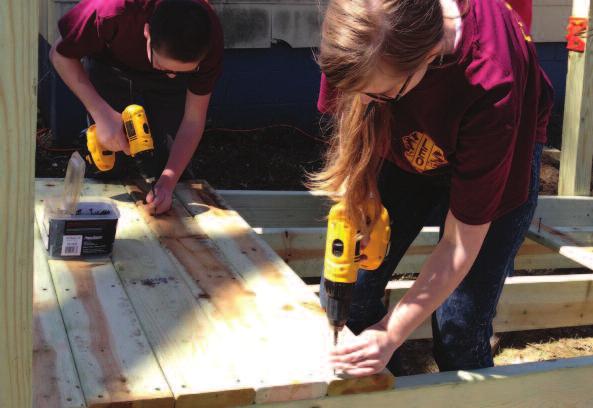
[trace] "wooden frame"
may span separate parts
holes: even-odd
[[[324,218],[330,203],[320,194],[308,192],[252,191],[237,191],[221,190],[220,194],[229,204],[243,215],[246,220],[265,241],[302,277],[320,277],[322,265],[325,236]],[[593,223],[593,199],[586,197],[570,197],[540,196],[534,220],[538,222],[543,219],[548,225],[570,227],[582,227]],[[571,269],[580,267],[579,262],[559,254],[556,248],[551,248],[535,235],[530,233],[529,237],[522,246],[515,260],[515,269]],[[421,265],[431,252],[438,241],[438,227],[425,227],[413,243],[395,271],[396,274],[418,273]]]
[[[588,372],[588,358],[582,359],[454,373],[397,378],[394,391],[385,380],[357,383],[323,379],[315,374],[316,381],[294,385],[281,372],[260,378],[256,372],[244,372],[246,364],[224,365],[219,361],[213,365],[213,356],[233,349],[225,339],[235,330],[205,323],[220,320],[219,312],[239,326],[248,324],[249,316],[238,311],[252,309],[250,297],[232,283],[240,279],[267,304],[280,291],[278,285],[282,276],[284,295],[293,291],[297,299],[313,308],[316,285],[305,286],[264,241],[270,237],[265,228],[257,234],[220,198],[216,197],[196,183],[178,186],[174,211],[168,216],[155,219],[145,214],[133,203],[140,192],[133,186],[104,185],[87,181],[83,194],[112,196],[118,200],[123,223],[118,231],[119,240],[112,261],[88,264],[48,260],[36,237],[36,285],[35,290],[36,350],[54,350],[56,358],[36,358],[35,378],[40,378],[35,389],[36,407],[68,407],[137,404],[150,407],[235,406],[257,403],[281,403],[285,406],[357,406],[360,396],[339,396],[357,391],[378,407],[405,399],[415,386],[427,391],[427,403],[452,392],[452,399],[459,398],[456,389],[498,389],[503,386],[515,389],[517,381],[533,381],[534,386],[554,380],[562,373]],[[498,332],[593,324],[593,274],[508,278],[494,324]],[[543,198],[538,214],[566,234],[592,233],[593,228],[586,226],[591,201],[587,199]],[[393,281],[388,284],[386,303],[393,307],[413,281]],[[206,351],[191,352],[187,345],[204,342],[194,335],[199,332],[214,335]],[[436,242],[438,231],[431,227],[417,241],[418,247]],[[267,192],[263,203],[293,197],[296,193]],[[224,192],[231,200],[240,196],[245,208],[253,198],[253,193]],[[430,326],[426,322],[410,338],[418,339],[431,337]],[[47,181],[38,185],[38,192],[47,195],[59,182]],[[558,216],[558,205],[572,210],[569,220]],[[268,277],[255,272],[270,268],[270,261],[278,271]],[[101,325],[100,333],[112,333],[105,339],[92,335],[97,324]],[[203,267],[219,276],[210,283],[196,283],[211,280],[204,273]],[[199,316],[194,324],[177,326],[178,315],[188,322]],[[297,367],[304,356],[294,352],[293,364]],[[89,349],[90,344],[100,345],[101,350],[110,350],[109,359],[96,347]],[[259,203],[251,212],[251,217],[263,208],[257,195]],[[48,385],[40,380],[49,376],[57,381]],[[286,319],[274,312],[265,319]],[[242,379],[241,384],[234,384],[234,375]],[[60,313],[64,320],[65,328],[59,326]],[[238,353],[232,361],[245,360]],[[499,395],[488,396],[497,404]],[[40,309],[54,312],[39,315]],[[572,225],[563,227],[555,225],[564,222]],[[143,361],[141,367],[129,361]],[[193,377],[210,380],[194,382]],[[125,387],[117,381],[126,378]],[[110,299],[119,298],[116,306]],[[311,342],[305,349],[315,348]],[[167,335],[174,328],[175,336]],[[277,356],[285,355],[279,348]],[[297,224],[298,216],[290,220]],[[153,350],[148,355],[141,350]],[[299,238],[308,240],[306,233]],[[274,350],[267,346],[268,355]],[[283,294],[283,303],[289,302]]]
[[[420,407],[480,407],[505,408],[519,406],[553,406],[589,407],[593,405],[593,356],[580,358],[564,359],[547,362],[521,364],[470,371],[463,371],[421,375],[398,378],[394,390],[365,394],[336,397],[271,405],[270,408],[351,408],[366,407],[389,408]]]
[[[326,358],[331,341],[331,334],[318,299],[294,273],[216,193],[203,183],[178,185],[173,211],[155,219],[136,201],[144,199],[135,185],[104,184],[86,181],[82,195],[109,197],[117,201],[120,217],[113,254],[110,258],[77,261],[49,259],[37,235],[36,290],[47,301],[35,303],[34,316],[40,323],[35,333],[36,344],[54,358],[36,355],[36,378],[49,377],[57,380],[35,387],[34,394],[39,407],[80,407],[80,395],[71,387],[78,384],[88,407],[137,405],[158,408],[206,406],[223,407],[311,398],[392,388],[394,377],[387,372],[360,379],[337,377],[332,372]],[[37,181],[37,220],[41,221],[43,200],[60,192],[61,180]],[[64,321],[64,328],[54,326],[60,313]],[[304,348],[304,353],[290,352],[297,343]],[[318,333],[301,338],[299,333]],[[341,336],[353,336],[346,329]],[[70,347],[63,345],[66,337]]]
[[[299,276],[308,278],[319,277],[323,266],[323,254],[326,229],[322,227],[296,228],[255,228],[256,232],[268,243]],[[556,251],[545,246],[530,238],[525,241],[515,259],[515,270],[553,269],[570,269],[581,267],[578,263],[561,255]],[[394,274],[413,274],[418,273],[423,263],[432,251],[438,241],[438,227],[425,227],[412,244],[395,270]]]
[[[574,359],[564,359],[552,362],[523,364],[466,372],[430,374],[397,378],[395,390],[361,395],[355,395],[279,404],[274,407],[352,407],[365,406],[382,407],[415,406],[480,406],[505,407],[517,404],[538,406],[542,404],[588,406],[593,403],[593,395],[589,392],[593,384],[593,356]],[[583,275],[564,275],[508,278],[505,285],[494,324],[498,332],[593,324],[593,274]],[[561,197],[545,196],[540,198],[533,225],[529,233],[530,240],[521,248],[525,252],[517,258],[516,265],[529,265],[529,256],[533,259],[532,267],[561,267],[573,268],[580,264],[591,268],[590,246],[593,242],[593,199],[586,197]],[[300,271],[302,276],[318,276],[321,266],[322,246],[326,229],[322,227],[312,227],[310,220],[306,226],[291,224],[292,228],[263,227],[255,229],[289,264]],[[273,225],[274,219],[298,219],[280,215],[281,210],[273,205],[274,200],[280,200],[280,194],[264,193],[266,205],[275,213],[273,217],[260,212],[260,205],[249,206],[244,193],[241,202],[237,202],[256,225]],[[424,229],[410,249],[417,249],[404,257],[401,264],[408,264],[408,271],[415,272],[421,260],[416,258],[419,247],[430,250],[437,241],[438,228],[429,227]],[[411,281],[393,281],[388,284],[386,302],[393,306],[411,284]],[[310,193],[302,193],[309,200],[302,200],[299,210],[317,214],[320,207],[327,205]],[[426,322],[413,333],[412,338],[427,338],[431,336],[430,325]],[[544,248],[544,253],[529,255],[525,248]],[[231,203],[238,195],[232,192],[222,192]],[[251,191],[251,200],[258,201],[261,196]],[[541,259],[552,252],[557,254],[547,259]],[[318,285],[311,285],[311,290],[318,290]]]
[[[498,306],[496,316],[493,323],[495,332],[523,331],[541,329],[593,325],[593,273],[589,274],[535,276],[515,277],[507,278]],[[393,280],[387,284],[385,302],[387,307],[393,308],[414,282],[410,280]],[[427,320],[413,332],[409,339],[423,339],[432,337],[431,322]],[[320,285],[310,285],[310,289],[318,293]]]

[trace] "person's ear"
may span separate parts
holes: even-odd
[[[147,23],[145,23],[144,28],[144,36],[149,42],[150,40],[150,35],[149,24]]]

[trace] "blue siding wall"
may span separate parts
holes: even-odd
[[[315,131],[318,123],[318,115],[315,107],[319,88],[319,68],[315,62],[312,49],[272,48],[271,49],[229,50],[225,51],[225,64],[224,71],[213,96],[209,125],[217,127],[254,127],[277,123],[287,123],[304,128],[309,131]],[[538,54],[542,65],[552,82],[555,89],[555,100],[554,111],[559,114],[563,110],[567,64],[567,51],[564,43],[542,43],[537,45]]]
[[[209,112],[209,126],[216,127],[248,128],[283,123],[294,125],[312,132],[317,125],[316,101],[319,88],[320,72],[311,49],[295,49],[280,47],[266,49],[226,50],[223,74],[217,84]]]
[[[290,124],[314,133],[318,131],[319,116],[316,110],[316,103],[319,86],[320,73],[311,49],[295,49],[279,46],[266,49],[230,49],[225,51],[224,70],[213,95],[208,122],[208,127],[220,127],[245,129],[273,124]],[[42,113],[54,131],[58,140],[67,140],[76,131],[84,125],[82,109],[61,81],[54,74],[45,77],[44,84],[51,87],[43,92],[39,102]],[[564,43],[543,43],[537,45],[538,51],[542,65],[553,83],[555,90],[555,113],[561,113],[564,101],[567,55]],[[40,71],[47,68],[47,64],[41,64]]]
[[[553,84],[555,91],[555,98],[554,111],[560,114],[563,110],[566,81],[567,67],[568,52],[566,48],[566,43],[541,43],[536,45],[539,58],[542,66]]]

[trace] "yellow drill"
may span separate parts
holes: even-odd
[[[123,128],[129,142],[130,150],[130,155],[133,159],[137,167],[140,174],[153,190],[156,179],[156,171],[154,165],[154,145],[147,118],[144,108],[138,105],[129,105],[122,113]],[[96,125],[92,124],[86,131],[86,145],[88,152],[85,156],[85,160],[102,172],[111,170],[115,164],[115,154],[102,148],[98,140],[96,133]]]
[[[390,222],[387,210],[381,205],[381,212],[370,233],[369,245],[361,249],[361,242],[360,229],[348,217],[343,203],[339,202],[332,207],[329,212],[323,276],[324,285],[327,296],[326,312],[329,322],[334,330],[334,344],[337,344],[338,335],[346,323],[348,316],[359,268],[370,270],[375,270],[381,265],[388,251],[390,236]],[[372,201],[367,204],[367,211],[373,211]]]

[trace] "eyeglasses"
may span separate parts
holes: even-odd
[[[154,66],[153,49],[154,48],[150,47],[150,60],[152,69],[156,70],[160,73],[167,75],[190,75],[199,72],[200,67],[199,65],[195,68],[193,70],[185,71],[179,71],[167,70],[159,69]]]
[[[407,77],[399,91],[395,97],[389,97],[384,95],[371,93],[363,93],[367,96],[373,99],[378,102],[387,103],[393,103],[398,101],[403,95],[413,75],[413,74]]]
[[[363,93],[367,96],[374,100],[367,105],[363,117],[365,118],[369,115],[376,105],[378,103],[386,103],[393,104],[400,100],[403,96],[410,81],[414,74],[410,74],[406,79],[395,97],[390,97],[383,95],[371,93]]]

